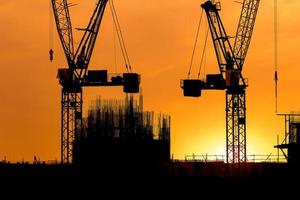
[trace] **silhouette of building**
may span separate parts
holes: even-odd
[[[277,114],[280,116],[284,116],[285,118],[285,136],[283,141],[282,144],[276,146],[274,147],[280,149],[285,156],[289,164],[295,166],[299,166],[300,164],[300,114],[298,113],[292,113],[290,114]]]
[[[74,164],[91,165],[100,165],[116,163],[124,165],[141,163],[148,164],[162,163],[170,161],[170,116],[162,114],[154,114],[154,112],[147,112],[143,111],[143,95],[139,96],[139,103],[131,96],[126,95],[125,100],[103,100],[99,98],[93,102],[89,109],[87,118],[84,119],[83,133],[75,139],[73,151],[73,160]]]

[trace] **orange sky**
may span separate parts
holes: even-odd
[[[204,92],[201,98],[193,99],[183,97],[179,84],[179,80],[186,77],[198,21],[200,14],[200,0],[167,0],[163,1],[115,0],[115,2],[134,71],[141,73],[145,109],[170,114],[172,118],[171,136],[172,140],[172,152],[176,158],[182,158],[186,154],[225,154],[225,92]],[[49,1],[32,0],[0,1],[0,23],[2,27],[0,33],[1,83],[0,114],[0,160],[6,156],[8,160],[16,161],[23,159],[31,161],[34,154],[44,160],[60,159],[60,87],[56,78],[57,68],[67,65],[56,32],[54,44],[55,58],[54,63],[49,63]],[[277,133],[283,135],[283,119],[275,117],[273,77],[274,73],[273,44],[273,2],[262,0],[251,45],[244,68],[244,76],[249,79],[249,87],[247,91],[247,126],[248,154],[266,154],[277,152],[273,149]],[[299,111],[300,107],[298,103],[300,82],[299,78],[298,53],[300,49],[300,17],[299,13],[300,2],[295,0],[279,0],[279,68],[280,112]],[[106,69],[115,73],[114,58],[113,27],[109,9],[107,9],[90,66],[95,69]],[[223,1],[221,15],[229,35],[234,36],[240,12],[240,5],[230,1]],[[73,7],[71,15],[74,27],[82,27],[89,19],[95,0],[91,1],[76,0],[71,2],[81,5]],[[90,100],[101,94],[102,98],[123,97],[122,88],[85,89],[85,110]],[[209,45],[206,72],[218,72],[211,41],[209,39]],[[199,63],[204,36],[201,36],[195,64]],[[124,72],[125,68],[122,63],[119,51],[117,72]],[[196,74],[196,65],[192,73]],[[202,27],[201,34],[205,31]]]

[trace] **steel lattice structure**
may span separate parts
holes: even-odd
[[[243,89],[240,91],[235,91],[227,90],[226,93],[226,150],[226,159],[227,163],[240,163],[248,161],[246,155],[247,150],[246,141],[246,103],[245,90]]]
[[[260,0],[244,0],[242,8],[238,26],[235,39],[234,48],[234,53],[236,57],[239,66],[242,68],[249,48],[253,32],[257,14],[259,6]]]
[[[62,89],[62,91],[61,98],[62,96],[61,105],[61,121],[62,119],[61,136],[62,140],[61,141],[61,154],[62,162],[65,163],[71,163],[72,159],[73,151],[73,143],[77,138],[81,136],[82,130],[82,102],[83,104],[82,97],[82,88],[77,88],[77,91],[70,92],[69,90]]]
[[[73,36],[72,27],[69,10],[69,6],[67,0],[51,0],[52,4],[52,8],[53,8],[56,25],[64,51],[66,57],[69,65],[73,62],[74,57],[74,53]]]

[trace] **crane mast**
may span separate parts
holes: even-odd
[[[246,100],[245,91],[247,87],[246,80],[243,78],[242,73],[243,65],[249,48],[254,26],[259,4],[259,0],[244,0],[235,40],[234,46],[231,45],[229,36],[227,34],[224,26],[219,14],[220,9],[220,3],[210,0],[204,2],[201,6],[205,11],[207,18],[210,31],[219,68],[220,74],[208,74],[205,81],[194,79],[182,80],[181,85],[184,91],[184,96],[197,97],[201,97],[201,90],[226,90],[226,106],[225,110],[226,114],[226,159],[227,163],[240,163],[247,162],[246,145]]]
[[[123,91],[127,93],[139,93],[140,75],[135,73],[125,73],[122,75],[113,75],[109,80],[107,70],[88,70],[89,65],[98,34],[105,9],[108,0],[98,0],[94,11],[86,28],[77,30],[85,32],[75,52],[74,45],[71,21],[69,9],[71,5],[65,0],[51,0],[57,29],[64,52],[68,63],[68,68],[58,69],[58,74],[59,82],[62,86],[61,99],[61,162],[68,164],[72,162],[73,156],[73,144],[76,140],[83,136],[82,115],[83,95],[82,97],[83,87],[117,86],[123,86]]]

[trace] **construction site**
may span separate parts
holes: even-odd
[[[141,95],[139,104],[131,97],[124,102],[115,100],[107,101],[95,100],[95,107],[90,108],[87,119],[84,119],[83,133],[73,145],[73,158],[72,163],[79,164],[102,166],[106,163],[124,163],[128,162],[133,163],[159,163],[168,162],[170,159],[170,117],[162,114],[156,115],[152,112],[144,112],[142,106],[142,97]],[[105,163],[102,162],[104,159]]]
[[[231,182],[242,183],[284,181],[292,180],[300,175],[300,114],[296,112],[284,113],[278,113],[278,53],[277,0],[274,1],[274,9],[275,73],[274,77],[276,109],[275,116],[284,122],[283,142],[279,140],[271,147],[277,150],[277,155],[271,154],[264,156],[248,154],[247,126],[246,91],[250,85],[244,75],[243,70],[248,51],[251,47],[256,19],[259,12],[260,0],[243,0],[239,3],[240,15],[235,36],[229,36],[225,25],[222,20],[222,13],[231,12],[223,9],[221,2],[216,0],[203,0],[199,6],[201,15],[187,78],[178,81],[177,87],[183,92],[181,98],[191,98],[196,99],[203,98],[210,91],[225,91],[225,117],[223,129],[226,141],[221,141],[225,144],[224,155],[196,154],[185,154],[184,158],[178,159],[173,157],[172,150],[172,138],[173,116],[153,111],[148,111],[143,107],[148,98],[141,93],[143,75],[135,72],[130,59],[113,0],[98,0],[89,22],[85,28],[75,28],[83,34],[80,42],[74,42],[73,35],[72,17],[70,13],[70,7],[76,6],[65,0],[51,0],[52,16],[54,20],[64,57],[68,66],[58,69],[57,78],[61,89],[60,104],[60,141],[60,158],[52,163],[41,161],[35,157],[33,162],[25,162],[11,163],[5,159],[0,164],[0,177],[9,179],[23,177],[53,178],[78,177],[132,177],[136,176],[149,177],[197,177],[201,183],[210,182],[224,183]],[[105,69],[93,69],[89,68],[104,14],[108,6],[111,10],[112,18],[124,63],[124,73],[110,73]],[[85,88],[100,88],[120,87],[125,98],[103,98],[97,95],[90,101],[88,109],[84,110],[84,94]],[[192,71],[201,25],[206,19],[207,27],[204,46],[197,78],[193,78]],[[217,73],[206,73],[202,79],[200,74],[206,56],[204,52],[211,41],[214,55],[209,55],[217,61]],[[50,48],[49,53],[51,63],[55,58],[54,49]]]

